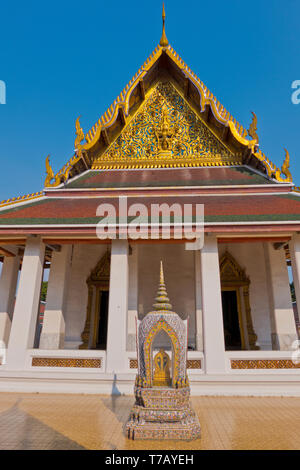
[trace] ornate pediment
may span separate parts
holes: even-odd
[[[96,266],[92,271],[90,275],[87,280],[87,284],[94,284],[98,282],[109,281],[110,275],[110,265],[111,255],[109,251],[106,251],[105,253],[99,261]]]
[[[241,163],[241,156],[234,155],[213,133],[188,105],[184,99],[170,82],[160,82],[152,91],[131,121],[105,153],[94,160],[93,168],[123,168],[190,166]]]
[[[249,284],[249,279],[246,275],[245,272],[239,265],[231,254],[227,250],[221,258],[220,263],[220,275],[222,283],[245,283]]]

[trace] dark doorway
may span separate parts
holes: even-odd
[[[99,320],[97,337],[96,348],[97,349],[105,350],[107,343],[107,336],[108,314],[108,308],[109,290],[100,290],[99,293]]]
[[[222,298],[223,320],[224,327],[225,349],[228,350],[241,350],[242,348],[240,327],[239,322],[239,318],[237,296],[237,292],[234,290],[222,290]]]

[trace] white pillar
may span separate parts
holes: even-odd
[[[291,350],[293,341],[297,339],[297,335],[295,321],[291,299],[288,273],[284,249],[279,249],[275,250],[272,243],[265,243],[265,248],[266,266],[268,279],[271,327],[272,345],[273,350]]]
[[[106,368],[108,372],[118,373],[123,372],[127,368],[125,355],[126,351],[127,327],[128,293],[128,240],[112,240],[110,277],[109,300],[107,343]]]
[[[213,235],[206,235],[204,241],[204,245],[201,251],[201,268],[202,303],[203,315],[203,328],[204,352],[206,371],[207,374],[224,374],[226,369],[223,319],[222,308],[219,261],[217,238]]]
[[[201,284],[201,270],[200,266],[201,262],[200,257],[200,253],[199,249],[194,251],[195,261],[195,297],[196,319],[196,351],[203,351],[203,338],[202,317],[202,307]]]
[[[289,244],[290,254],[291,258],[291,262],[293,277],[296,301],[298,312],[299,317],[300,315],[300,234],[298,234],[293,236],[291,241]]]
[[[14,309],[15,301],[16,289],[18,277],[18,273],[20,264],[20,258],[17,254],[16,256],[6,257],[4,259],[0,280],[0,341],[4,342],[5,346],[7,347],[11,325],[11,322]]]
[[[71,249],[71,245],[66,245],[62,247],[60,252],[53,252],[52,257],[48,286],[46,302],[46,307],[44,315],[43,324],[40,340],[39,349],[63,349],[64,345],[65,329],[65,323],[64,316],[68,281],[70,269]]]
[[[25,364],[26,350],[33,347],[39,306],[41,285],[42,279],[45,247],[40,238],[41,237],[30,237],[27,241],[24,254],[17,295],[7,352],[7,367],[17,369],[23,369]]]
[[[135,321],[138,315],[138,245],[133,245],[131,253],[129,256],[129,278],[128,301],[128,308],[127,331],[127,351],[136,351],[136,325]]]

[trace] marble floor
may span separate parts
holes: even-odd
[[[123,396],[31,394],[0,393],[0,449],[103,449],[107,450],[164,449],[170,450],[221,449],[300,449],[300,398],[256,397],[192,397],[192,403],[202,425],[202,438],[193,442],[175,441],[128,441],[124,436],[122,430],[133,402],[133,397]]]

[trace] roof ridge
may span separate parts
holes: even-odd
[[[39,192],[32,193],[25,195],[17,197],[9,198],[10,199],[0,201],[0,208],[5,207],[5,206],[14,204],[26,201],[33,199],[35,199],[43,195],[44,194],[43,191],[39,191]]]

